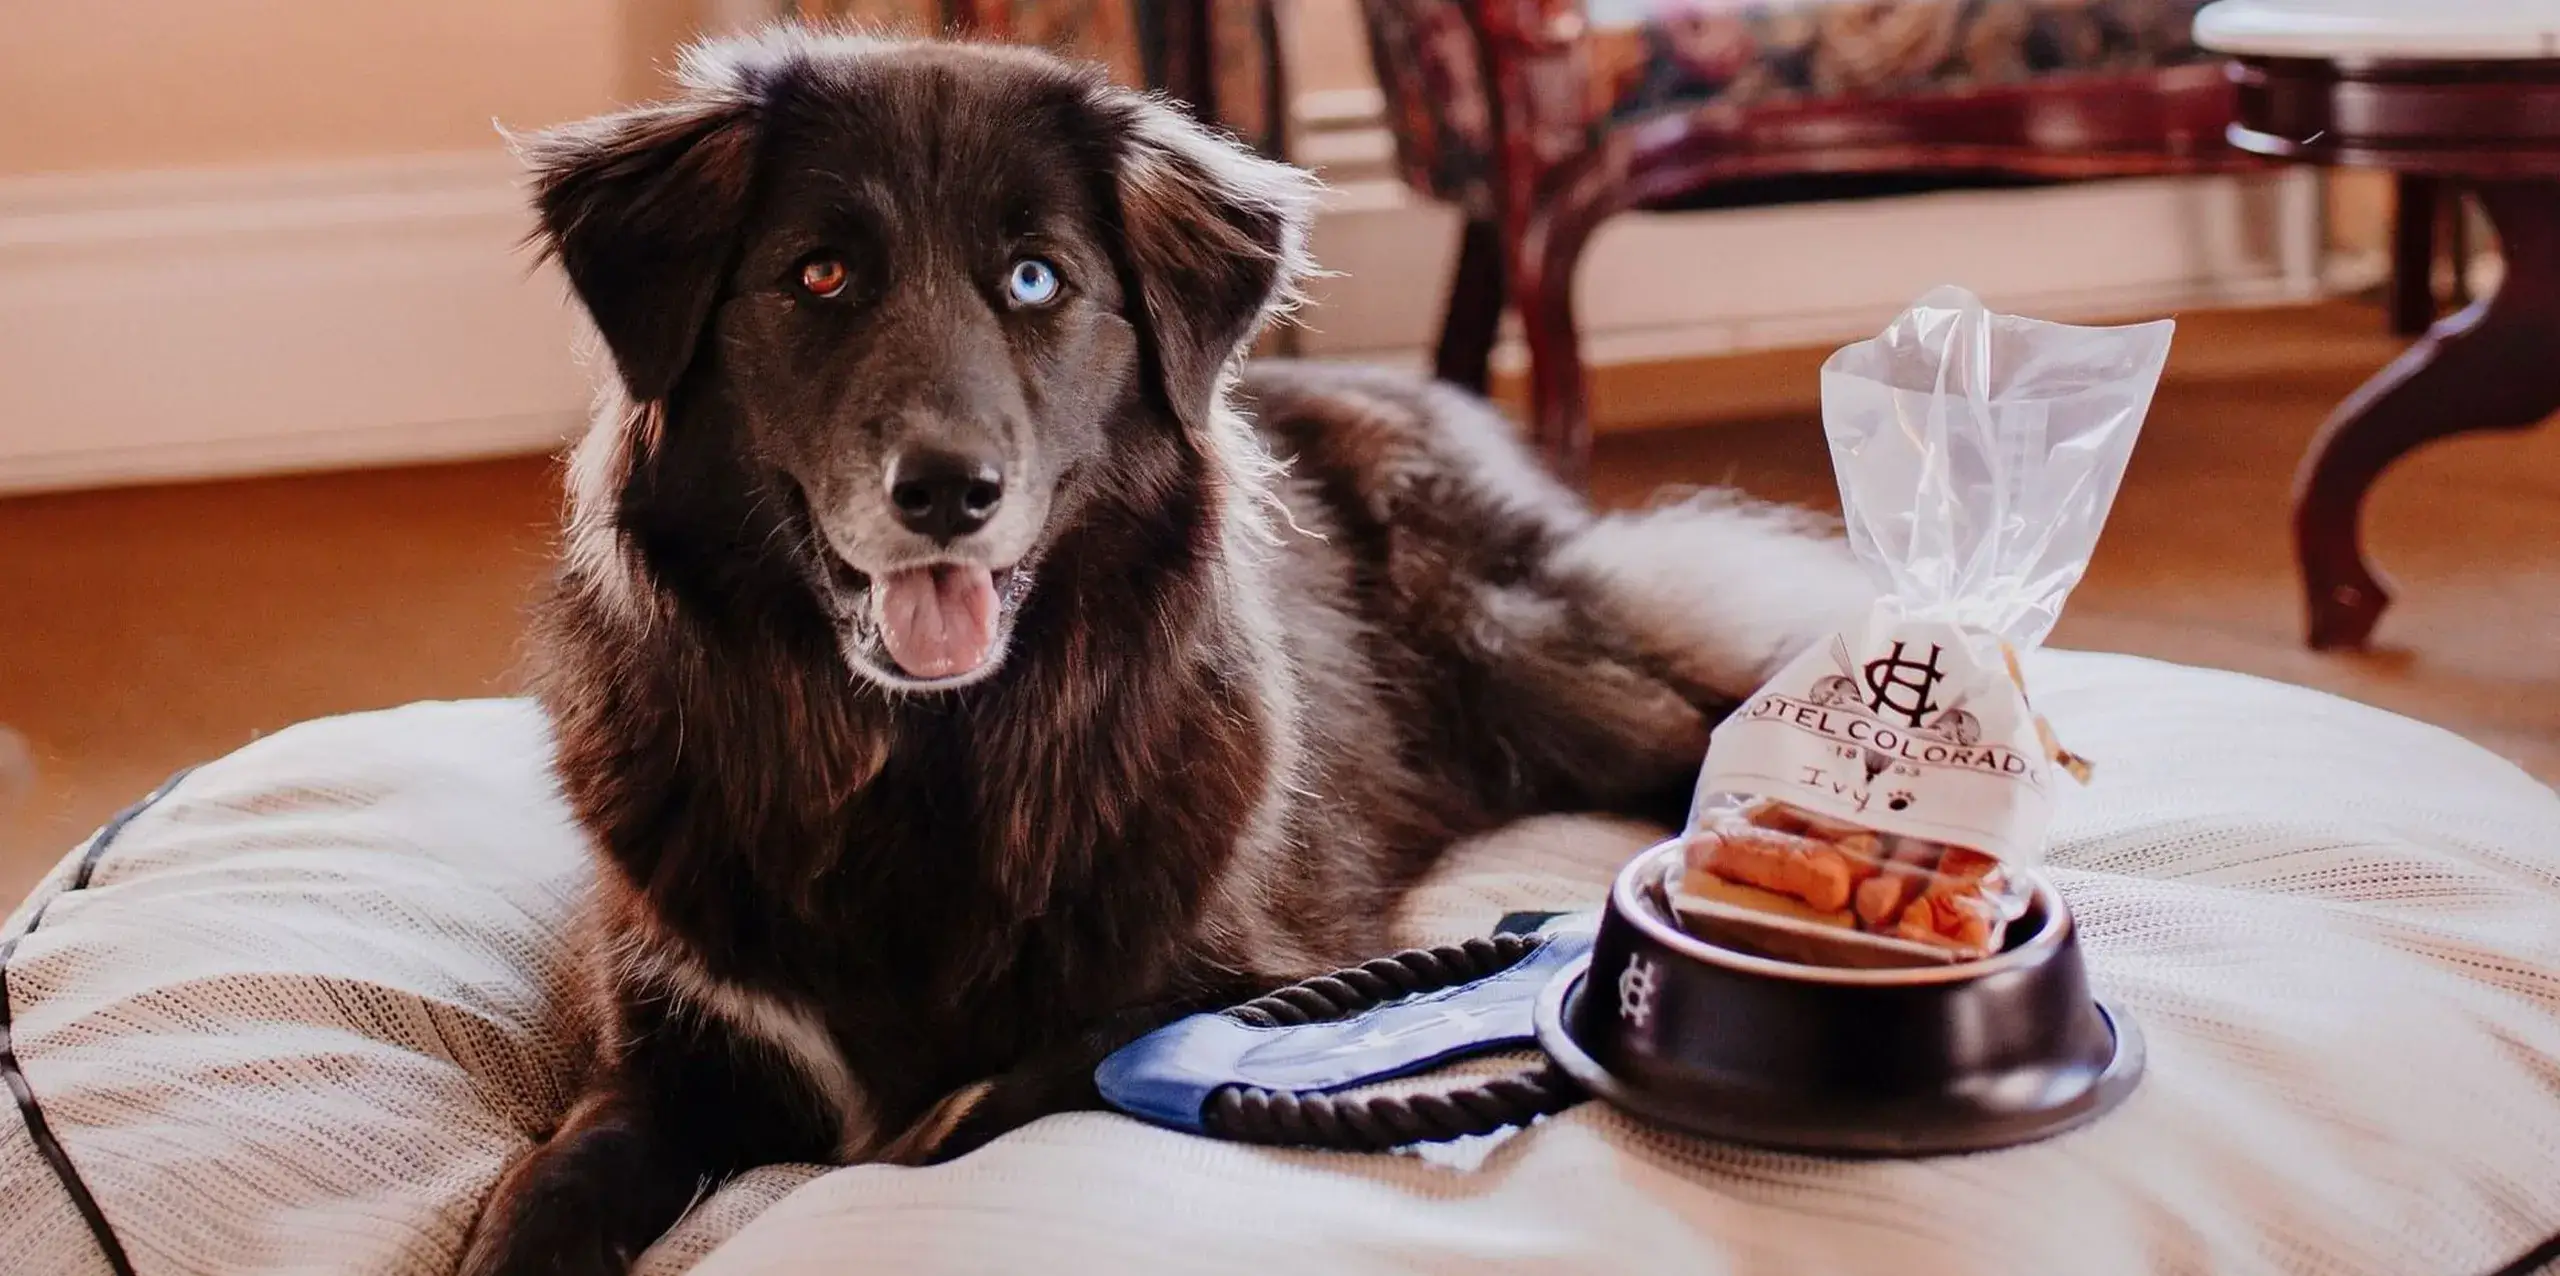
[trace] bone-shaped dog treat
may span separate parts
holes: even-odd
[[[1820,911],[1847,908],[1857,875],[1849,857],[1838,844],[1802,834],[1761,827],[1739,819],[1720,822],[1690,843],[1693,868],[1733,881],[1791,896]]]
[[[1885,835],[1769,799],[1759,799],[1709,817],[1686,843],[1683,896],[1814,924],[1928,945],[1958,959],[1987,955],[1995,948],[2005,919],[1996,897],[2007,888],[1997,860],[1978,851],[1900,835]],[[1843,953],[1841,964],[1874,964],[1874,953]],[[1794,954],[1809,951],[1807,945],[1793,945]]]

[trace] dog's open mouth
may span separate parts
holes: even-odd
[[[1015,567],[995,568],[968,561],[934,562],[869,576],[826,554],[825,582],[847,656],[878,679],[915,690],[962,685],[987,671],[1002,658],[1013,612],[1027,590],[1029,573]]]
[[[982,564],[950,561],[885,573],[872,582],[870,613],[884,650],[900,671],[917,679],[938,680],[972,674],[988,663],[998,650],[1005,586],[1010,585],[1011,569],[995,571]]]
[[[988,673],[1002,658],[1015,612],[1029,590],[1030,572],[1024,564],[997,567],[955,555],[870,574],[856,568],[837,553],[817,530],[804,495],[795,483],[788,490],[789,516],[808,546],[811,583],[837,628],[843,652],[858,672],[901,690],[929,690],[963,686]]]

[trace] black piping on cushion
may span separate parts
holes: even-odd
[[[87,888],[105,852],[132,820],[167,796],[187,774],[183,771],[148,796],[117,814],[91,839],[68,885],[38,905],[25,930],[0,942],[0,1076],[31,1139],[89,1229],[109,1267],[118,1276],[134,1276],[134,1268],[101,1209],[46,1120],[15,1052],[7,978],[9,962],[22,939],[40,926],[52,903],[63,895]]]
[[[2560,1234],[2554,1234],[2530,1251],[2494,1272],[2489,1276],[2534,1276],[2560,1269]]]

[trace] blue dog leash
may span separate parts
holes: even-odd
[[[1169,1128],[1237,1141],[1371,1150],[1486,1133],[1562,1110],[1583,1098],[1583,1090],[1552,1065],[1432,1093],[1356,1099],[1339,1092],[1423,1071],[1463,1057],[1534,1045],[1532,1006],[1552,977],[1592,947],[1595,919],[1591,914],[1508,916],[1494,935],[1440,948],[1414,950],[1302,982],[1227,1010],[1190,1016],[1143,1037],[1106,1058],[1094,1074],[1101,1097],[1116,1110]]]

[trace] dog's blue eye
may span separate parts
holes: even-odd
[[[1014,263],[1007,277],[1007,296],[1013,305],[1029,307],[1044,306],[1057,298],[1061,287],[1060,275],[1051,263],[1037,258],[1026,258]]]

